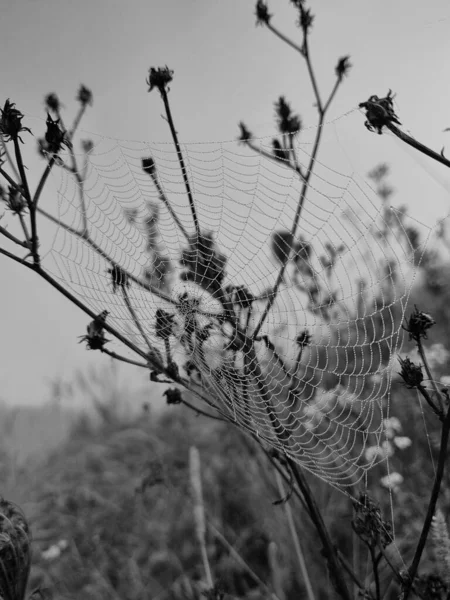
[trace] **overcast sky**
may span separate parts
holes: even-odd
[[[262,27],[255,27],[254,2],[245,0],[129,0],[77,0],[3,0],[0,24],[0,53],[2,63],[0,103],[9,97],[26,116],[24,123],[42,136],[43,126],[43,99],[47,93],[56,91],[72,117],[75,111],[74,95],[81,82],[93,90],[94,102],[82,124],[82,130],[123,140],[170,141],[167,124],[161,117],[163,110],[158,93],[148,94],[145,81],[150,66],[168,66],[176,72],[170,94],[177,129],[183,142],[218,142],[237,138],[237,123],[243,119],[255,135],[268,136],[273,133],[273,101],[284,94],[300,114],[306,127],[315,125],[317,118],[305,65],[295,53]],[[372,94],[384,96],[390,87],[396,94],[396,108],[405,130],[437,150],[450,145],[450,133],[442,133],[450,124],[450,79],[447,67],[450,47],[450,9],[446,0],[433,0],[425,4],[416,0],[380,0],[376,3],[363,0],[322,0],[311,7],[316,16],[311,39],[311,54],[323,96],[334,82],[334,67],[339,57],[350,54],[352,67],[328,115],[327,141],[320,158],[327,167],[363,178],[378,162],[390,163],[396,205],[407,204],[412,217],[430,227],[448,212],[449,171],[406,148],[392,136],[369,134],[363,125],[364,115],[355,108]],[[0,398],[15,404],[44,402],[49,396],[49,379],[71,380],[75,369],[105,364],[107,359],[77,344],[77,336],[84,334],[88,318],[44,282],[6,258],[0,257],[1,289]],[[276,25],[292,37],[298,36],[294,11],[289,0],[268,3]],[[38,177],[44,165],[34,156],[35,142],[24,136],[29,148],[28,163],[31,180]],[[147,388],[147,375],[128,368],[120,369],[131,387]]]

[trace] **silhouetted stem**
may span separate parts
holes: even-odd
[[[101,350],[101,352],[106,354],[115,359],[138,367],[144,368],[148,370],[150,368],[149,367],[148,363],[142,363],[128,358],[120,355],[115,352],[103,347]]]
[[[13,235],[6,229],[1,226],[0,227],[0,234],[4,235],[7,238],[11,241],[18,245],[27,249],[30,250],[28,243],[20,240]]]
[[[40,263],[40,258],[38,252],[38,241],[36,217],[36,211],[32,201],[21,153],[19,143],[19,141],[16,137],[13,141],[14,143],[15,155],[16,161],[20,176],[23,190],[23,194],[27,203],[30,215],[31,231],[31,250],[34,262],[38,266]]]
[[[168,99],[167,92],[164,87],[160,91],[164,104],[169,125],[176,150],[188,198],[197,237],[198,239],[200,236],[200,229],[194,201],[190,186],[188,175],[180,145],[178,139],[177,133],[175,129]]]
[[[383,123],[394,135],[407,144],[436,161],[441,163],[450,168],[450,161],[443,156],[443,154],[440,154],[432,150],[420,142],[416,140],[407,134],[400,130],[397,126],[390,122]]]
[[[151,354],[154,352],[153,346],[151,344],[133,307],[131,303],[126,285],[121,285],[121,289],[124,300],[130,314],[138,330],[145,342]]]
[[[436,383],[433,378],[431,372],[421,338],[419,338],[417,342],[417,346],[419,354],[421,358],[427,374],[428,379],[430,382],[436,395],[436,398],[439,405],[440,410],[443,414],[444,406],[442,401],[442,397],[440,393]]]
[[[408,570],[408,580],[405,586],[403,600],[407,600],[409,596],[421,559],[423,553],[431,525],[440,491],[445,466],[450,429],[450,407],[448,407],[446,415],[442,427],[440,448],[437,467],[430,499],[427,512],[420,537],[411,566]]]

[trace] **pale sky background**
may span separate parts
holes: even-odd
[[[24,122],[42,136],[43,124],[30,117],[43,117],[43,97],[54,90],[73,116],[75,108],[74,96],[81,82],[94,91],[94,105],[82,123],[82,130],[126,140],[169,141],[169,129],[161,116],[163,109],[158,93],[148,94],[145,81],[150,66],[168,66],[175,71],[170,97],[177,128],[182,142],[232,140],[238,135],[237,123],[242,119],[256,136],[273,134],[273,101],[284,94],[308,127],[316,124],[312,91],[303,60],[268,31],[255,25],[254,0],[77,0],[3,0],[0,24],[0,54],[2,61],[0,103],[9,97],[27,117]],[[388,162],[392,170],[391,182],[396,190],[394,205],[407,204],[413,217],[429,226],[449,211],[450,171],[402,146],[393,136],[367,133],[362,112],[354,109],[372,94],[384,96],[390,87],[396,94],[396,108],[405,130],[438,151],[447,144],[450,157],[450,133],[442,133],[450,124],[450,77],[448,66],[450,43],[450,9],[446,0],[433,0],[425,4],[416,0],[381,0],[375,3],[364,0],[322,0],[311,5],[316,18],[311,38],[311,53],[322,95],[333,86],[336,59],[349,54],[353,66],[328,115],[329,122],[340,117],[327,131],[334,144],[324,148],[320,158],[327,166],[363,177],[379,162]],[[0,255],[1,291],[0,398],[12,404],[40,403],[49,399],[49,381],[58,378],[69,381],[76,370],[108,364],[109,359],[78,344],[77,336],[83,335],[89,319],[38,277]],[[288,0],[268,3],[276,25],[290,36],[299,36],[294,10]],[[126,387],[144,389],[152,396],[146,373],[126,367],[120,369]],[[30,177],[41,172],[44,164],[33,157],[34,144],[28,137]]]

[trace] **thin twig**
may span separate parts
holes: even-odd
[[[440,154],[432,150],[420,142],[416,140],[404,132],[400,130],[397,126],[390,122],[383,123],[384,125],[401,140],[414,148],[420,152],[448,167],[450,167],[450,162],[442,153]]]
[[[148,363],[142,363],[128,358],[118,354],[115,352],[103,347],[101,350],[101,352],[106,354],[115,359],[138,367],[144,368],[148,370],[150,368],[149,367]]]
[[[42,176],[39,182],[32,200],[34,207],[36,208],[40,197],[46,182],[51,171],[56,161],[56,157],[52,156],[46,167]]]
[[[153,171],[149,172],[153,182],[158,191],[159,197],[163,202],[171,215],[173,219],[185,238],[189,241],[189,235],[180,220],[178,216],[175,212],[171,204],[166,196],[158,179],[156,175]]]
[[[197,238],[200,238],[200,228],[193,197],[187,172],[185,165],[183,156],[174,124],[168,99],[167,91],[163,86],[160,90],[166,112],[167,118],[176,150],[187,194],[195,228]]]
[[[147,336],[131,303],[128,292],[126,284],[121,285],[121,289],[124,300],[130,314],[138,330],[145,342],[151,354],[155,351]]]
[[[299,46],[294,42],[291,40],[286,36],[270,23],[265,23],[268,28],[269,29],[278,37],[284,42],[298,52],[303,56],[304,56],[304,52],[303,48]]]
[[[20,240],[17,238],[6,229],[4,227],[0,226],[0,234],[4,235],[7,238],[16,244],[27,249],[28,250],[30,250],[29,244],[25,241]]]
[[[245,144],[253,151],[268,159],[282,164],[282,165],[291,169],[298,173],[301,178],[304,179],[304,175],[302,171],[300,166],[296,163],[292,164],[289,160],[277,157],[273,154],[259,148],[254,144],[253,144],[251,140],[245,140]]]
[[[444,410],[444,406],[441,394],[433,377],[432,376],[428,361],[424,349],[422,339],[419,337],[417,340],[417,346],[419,354],[421,358],[427,374],[428,379],[430,382],[436,395],[437,400],[442,414]]]
[[[18,138],[13,138],[16,161],[20,176],[25,199],[26,200],[30,215],[31,231],[31,250],[35,264],[40,265],[40,258],[38,252],[38,241],[36,217],[36,211],[32,201],[24,166]]]

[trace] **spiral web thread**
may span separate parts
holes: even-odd
[[[385,420],[389,414],[389,393],[394,361],[402,339],[401,328],[406,302],[430,231],[424,225],[419,232],[423,245],[413,246],[408,231],[419,225],[400,212],[382,205],[374,190],[355,174],[342,174],[317,161],[292,247],[297,249],[298,262],[290,260],[280,290],[255,343],[253,356],[229,348],[233,328],[214,317],[225,311],[216,292],[210,290],[207,272],[201,285],[182,280],[181,253],[189,244],[161,197],[162,190],[189,237],[195,235],[193,221],[176,152],[171,144],[136,142],[97,137],[91,153],[76,156],[85,171],[83,190],[90,238],[110,258],[133,276],[154,286],[154,294],[132,282],[127,289],[129,300],[150,344],[166,360],[166,345],[155,333],[155,315],[158,308],[176,316],[170,351],[183,377],[189,378],[183,366],[190,362],[190,388],[199,390],[222,414],[258,437],[264,444],[283,452],[322,479],[343,490],[360,482],[373,465],[388,458],[384,452]],[[182,144],[182,149],[202,234],[213,233],[216,251],[227,258],[223,286],[243,286],[256,298],[251,311],[233,296],[236,319],[250,336],[261,316],[280,269],[280,246],[271,235],[291,228],[302,185],[299,176],[292,170],[235,142]],[[110,264],[88,243],[59,224],[43,264],[57,279],[96,312],[109,311],[108,322],[145,351],[149,349],[119,289],[112,293]],[[56,215],[59,221],[79,231],[83,224],[79,185],[71,173],[61,167],[54,170],[58,191],[58,213],[43,204],[43,208]],[[297,158],[304,170],[309,162],[311,145],[295,140]],[[160,189],[142,168],[142,157],[153,157]],[[209,241],[199,245],[196,260],[211,260]],[[253,140],[264,152],[272,153],[271,138]],[[172,271],[163,279],[160,275],[169,263]],[[186,292],[191,302],[179,303]],[[200,340],[201,331],[208,333]]]

